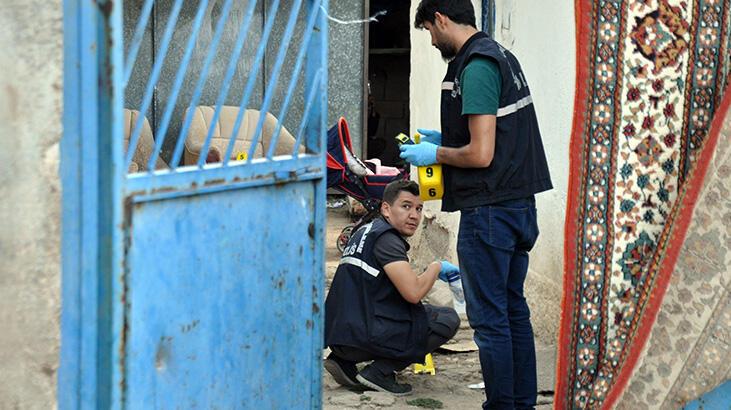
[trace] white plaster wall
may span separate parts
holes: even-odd
[[[0,10],[0,134],[0,261],[0,409],[48,409],[56,407],[56,380],[59,346],[60,278],[60,184],[58,170],[58,146],[62,130],[62,0],[3,0]]]
[[[569,147],[573,109],[575,82],[575,39],[574,2],[567,0],[552,1],[530,0],[497,0],[495,39],[518,56],[530,86],[541,130],[552,178],[554,189],[537,197],[541,237],[532,254],[531,268],[560,284],[563,261],[563,232],[569,168]]]
[[[496,40],[512,51],[519,59],[531,88],[550,168],[554,189],[536,196],[541,237],[531,254],[531,272],[526,283],[526,294],[532,309],[534,326],[537,338],[544,343],[555,343],[558,327],[561,295],[564,221],[568,175],[568,155],[573,109],[575,74],[575,42],[574,3],[568,0],[551,1],[539,0],[496,0]],[[447,67],[437,50],[431,46],[429,32],[412,29],[411,113],[412,134],[418,128],[440,128],[440,84]],[[456,236],[459,218],[458,213],[446,214],[439,212],[440,202],[427,202],[424,227],[437,226],[439,231],[447,232],[446,238],[439,241],[441,251],[445,257],[456,260]],[[427,239],[428,233],[414,240],[417,258],[428,259],[432,253]],[[413,0],[412,5],[412,22],[419,0]]]

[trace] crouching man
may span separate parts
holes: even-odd
[[[332,352],[325,361],[325,368],[339,384],[350,388],[365,387],[398,395],[408,395],[412,389],[410,385],[397,383],[395,373],[416,362],[423,362],[425,355],[432,352],[454,336],[459,326],[459,316],[452,308],[431,306],[420,302],[438,278],[458,272],[458,268],[448,262],[433,261],[420,276],[411,269],[407,253],[409,245],[404,238],[414,234],[421,220],[423,203],[419,196],[419,187],[415,182],[400,180],[386,185],[381,208],[381,216],[354,233],[346,247],[332,283],[325,305],[325,342]],[[358,372],[356,362],[374,361]]]

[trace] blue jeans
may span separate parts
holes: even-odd
[[[457,247],[469,322],[475,333],[475,341],[478,346],[486,396],[483,409],[522,409],[535,407],[537,391],[535,346],[529,308],[523,293],[523,287],[528,267],[528,253],[532,248],[538,236],[537,218],[534,197],[512,200],[462,211]]]

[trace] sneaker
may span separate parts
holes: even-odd
[[[324,361],[324,367],[333,377],[337,383],[343,386],[351,388],[362,387],[362,386],[356,379],[357,374],[358,372],[355,363],[344,360],[331,353]]]
[[[395,376],[394,372],[386,376],[382,375],[378,370],[371,365],[369,365],[362,370],[357,374],[356,379],[365,386],[366,386],[377,391],[390,393],[399,396],[403,396],[411,394],[412,390],[412,386],[408,384],[400,384],[396,382]]]

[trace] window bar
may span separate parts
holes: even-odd
[[[231,156],[238,131],[239,131],[245,110],[250,98],[259,72],[266,48],[275,20],[276,15],[278,11],[280,0],[273,0],[270,7],[273,12],[268,16],[256,55],[253,60],[254,64],[249,75],[245,90],[239,104],[239,111],[231,134],[226,152],[222,159],[223,166],[227,166]]]
[[[208,71],[212,62],[226,22],[225,19],[229,11],[227,9],[219,20],[212,46],[207,57],[186,115],[183,126],[180,131],[176,144],[172,159],[170,163],[171,168],[175,168],[179,165],[187,135],[193,116],[193,112],[198,103],[201,94],[207,78]],[[229,64],[229,69],[223,82],[218,102],[222,101],[223,89],[227,92],[233,76],[243,43],[247,37],[251,20],[258,0],[249,0],[248,7],[239,29],[239,34],[236,41],[235,51],[231,56]],[[213,118],[206,141],[201,152],[201,156],[205,161],[208,151],[208,147],[214,126],[217,120],[220,105],[217,105],[217,109]],[[227,0],[225,7],[230,7],[232,0]]]
[[[127,153],[124,164],[124,169],[129,168],[134,154],[136,150],[142,127],[146,113],[151,103],[153,91],[158,80],[173,33],[183,1],[181,0],[176,0],[171,11],[165,30],[159,52],[160,57],[154,64],[151,76],[146,88],[140,113],[131,136]]]
[[[161,147],[165,139],[169,124],[181,87],[183,81],[189,65],[190,59],[195,48],[201,26],[208,6],[209,0],[201,0],[193,24],[193,28],[187,43],[185,52],[178,68],[170,96],[168,98],[164,114],[160,125],[155,133],[157,137],[155,143],[155,149],[149,160],[148,167],[149,172],[154,172],[156,160],[158,153],[158,145]]]
[[[488,34],[491,39],[495,38],[495,0],[482,0],[482,31]]]
[[[256,145],[259,141],[264,122],[275,93],[284,60],[291,42],[293,32],[297,22],[297,18],[302,4],[302,0],[296,0],[292,7],[287,25],[283,35],[275,62],[265,93],[264,100],[260,109],[260,114],[248,154],[247,161],[248,163],[253,157]],[[281,119],[278,119],[278,124],[281,124]],[[270,148],[274,145],[270,145]]]
[[[277,117],[278,121],[274,134],[272,136],[270,146],[267,155],[267,159],[272,159],[287,113],[295,87],[301,73],[304,60],[307,50],[320,9],[318,8],[316,12],[311,13],[310,17],[303,35],[303,39],[292,74],[284,101]]]

